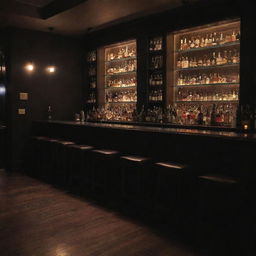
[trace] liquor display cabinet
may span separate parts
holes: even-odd
[[[151,122],[179,126],[236,128],[239,121],[237,117],[239,111],[247,111],[241,109],[239,105],[240,89],[240,40],[241,36],[239,19],[232,19],[189,28],[180,30],[171,31],[165,34],[154,36],[148,36],[145,46],[146,56],[137,51],[136,39],[130,40],[101,47],[97,50],[98,61],[97,76],[98,92],[97,99],[100,108],[88,112],[88,120],[132,122]],[[137,94],[142,87],[147,93],[142,102],[137,102]],[[137,58],[145,58],[144,67],[137,68]],[[143,80],[137,84],[137,74],[146,71]],[[138,105],[143,107],[138,109]]]
[[[86,60],[87,68],[86,67],[87,73],[86,75],[88,83],[87,84],[87,94],[86,101],[87,107],[92,108],[93,106],[95,107],[97,103],[97,51],[95,50],[91,50],[93,51],[88,52]]]

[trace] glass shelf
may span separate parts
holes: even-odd
[[[135,104],[138,102],[134,101],[129,101],[125,102],[127,101],[123,101],[121,102],[106,102],[106,104]]]
[[[105,76],[120,76],[125,75],[134,74],[138,71],[130,71],[128,72],[122,72],[110,74],[106,74]]]
[[[198,70],[204,70],[218,68],[225,68],[236,67],[240,67],[240,63],[233,63],[231,64],[224,64],[220,65],[208,66],[192,67],[194,68],[190,67],[192,68],[183,68],[177,69],[174,71],[180,72],[178,71],[183,71]]]
[[[189,104],[198,103],[238,103],[239,100],[204,100],[202,101],[175,101],[175,103],[184,103],[182,104],[187,103],[191,103]]]
[[[213,83],[209,84],[203,84],[187,85],[177,85],[176,88],[180,88],[193,87],[209,87],[214,86],[212,87],[217,86],[238,86],[241,84],[237,83]]]
[[[120,87],[105,87],[106,90],[113,90],[128,89],[135,89],[138,87],[136,86],[124,86]]]
[[[240,41],[236,42],[228,43],[217,45],[206,47],[191,48],[186,50],[179,50],[175,52],[177,53],[187,53],[191,52],[200,51],[212,49],[224,48],[227,47],[238,46],[240,45]]]
[[[136,60],[137,59],[136,56],[132,56],[132,57],[121,58],[119,59],[115,59],[107,61],[104,62],[107,63],[121,62],[133,60]]]

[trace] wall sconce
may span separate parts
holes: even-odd
[[[35,68],[34,64],[31,62],[29,64],[28,62],[25,66],[26,71],[31,72],[33,72]]]
[[[47,73],[53,74],[54,72],[55,74],[56,68],[55,66],[54,66],[48,66],[46,69]]]
[[[6,89],[4,85],[2,84],[0,84],[0,95],[5,95],[6,91]]]

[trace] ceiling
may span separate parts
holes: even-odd
[[[7,27],[9,26],[42,31],[48,31],[50,26],[53,28],[53,32],[60,34],[76,35],[83,34],[115,24],[143,16],[160,12],[169,9],[177,7],[187,2],[195,2],[199,0],[0,0],[0,27]]]

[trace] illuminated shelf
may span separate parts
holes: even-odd
[[[122,102],[106,102],[106,104],[135,104],[138,102],[134,101],[126,101],[128,102],[124,101]]]
[[[190,104],[197,103],[238,103],[238,100],[204,100],[200,101],[175,101],[175,103],[192,103]]]
[[[180,88],[193,87],[207,87],[222,86],[238,86],[241,84],[237,83],[213,83],[209,84],[203,84],[187,85],[176,85],[176,88]]]
[[[128,89],[135,89],[138,87],[136,86],[126,86],[128,87],[123,86],[121,87],[105,87],[106,90],[113,90]]]
[[[106,76],[120,76],[125,75],[134,74],[138,71],[130,71],[128,72],[124,72],[109,74],[104,75]]]
[[[136,60],[137,59],[136,56],[132,56],[132,57],[121,58],[119,59],[115,59],[107,61],[105,61],[105,63],[109,63],[122,62],[132,60]]]
[[[205,70],[209,69],[222,68],[239,67],[240,67],[240,63],[233,63],[231,64],[223,64],[221,65],[207,66],[194,67],[188,68],[182,68],[174,70],[176,71],[188,71],[192,70],[190,71],[197,70]]]
[[[203,47],[193,48],[185,50],[179,50],[175,52],[177,53],[187,53],[191,52],[200,51],[212,49],[224,48],[227,47],[238,46],[240,45],[240,41],[236,42],[228,43],[216,45],[215,46]]]

